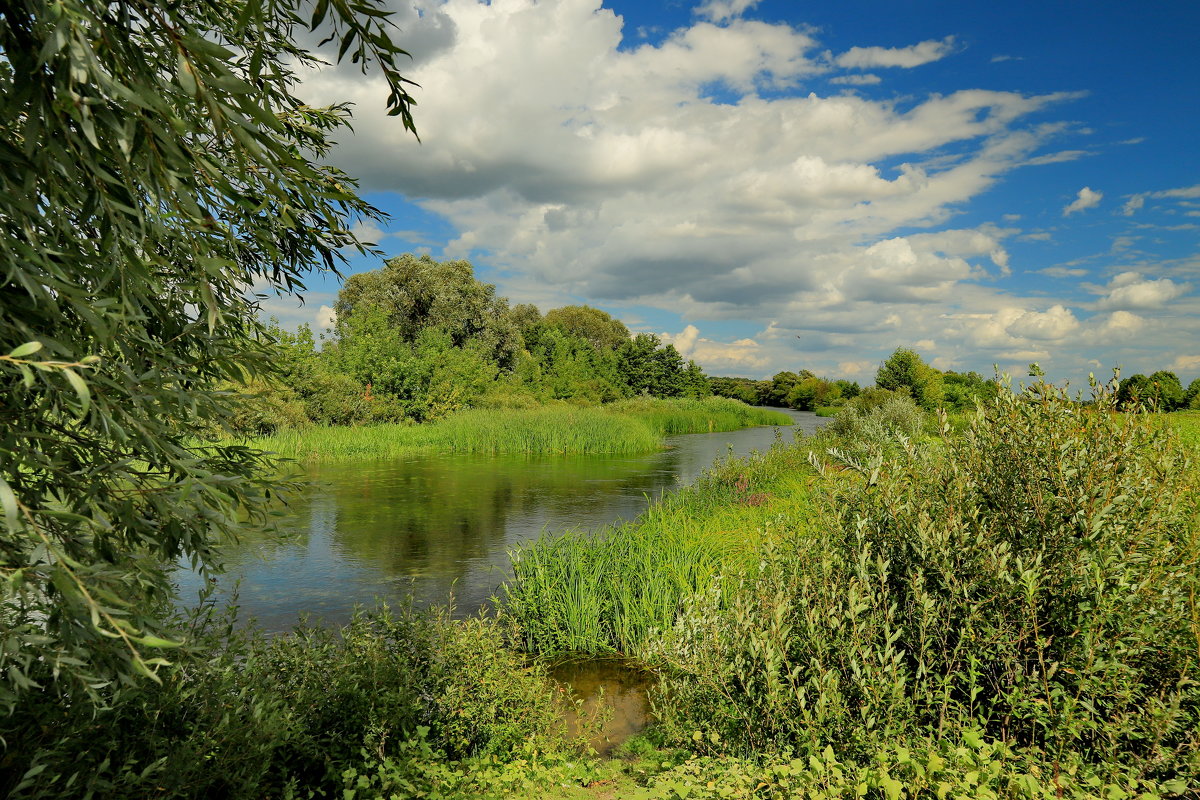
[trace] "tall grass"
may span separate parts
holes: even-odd
[[[722,574],[740,572],[755,559],[758,547],[781,519],[803,520],[810,517],[808,486],[813,476],[801,448],[778,445],[764,454],[719,463],[694,485],[657,501],[638,519],[589,536],[581,532],[549,533],[510,552],[515,577],[505,585],[506,611],[522,625],[527,649],[538,652],[618,653],[645,657],[658,633],[671,627],[684,599],[706,589]]]
[[[611,413],[632,416],[645,422],[661,435],[669,435],[728,431],[760,425],[792,425],[792,419],[781,411],[754,407],[730,398],[712,397],[701,399],[662,399],[641,397],[616,402],[604,408]]]
[[[762,424],[790,424],[790,418],[781,413],[758,409],[725,398],[710,398],[702,401],[639,399],[604,407],[551,406],[529,409],[473,409],[427,425],[396,424],[358,427],[316,427],[290,430],[252,441],[255,446],[287,458],[310,462],[393,458],[418,452],[498,454],[629,454],[652,452],[662,446],[662,435],[731,430]]]

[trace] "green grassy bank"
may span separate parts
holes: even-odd
[[[709,589],[720,574],[738,575],[756,560],[761,546],[776,533],[783,520],[791,528],[814,516],[811,495],[816,473],[807,463],[806,448],[777,445],[765,453],[719,463],[696,483],[656,502],[637,520],[598,532],[551,532],[511,552],[515,577],[506,585],[505,609],[521,625],[527,649],[543,653],[615,653],[652,659],[651,650],[659,632],[670,629],[684,600]]]
[[[419,452],[502,454],[628,454],[649,452],[661,448],[664,435],[734,430],[757,425],[790,425],[790,417],[780,412],[754,408],[734,400],[713,397],[702,400],[667,400],[639,398],[601,407],[549,406],[530,409],[475,409],[432,423],[421,425],[383,425],[352,427],[314,427],[289,430],[273,436],[252,440],[252,445],[288,458],[309,462],[388,458]]]

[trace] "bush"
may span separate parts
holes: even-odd
[[[1200,668],[1196,627],[1200,546],[1192,521],[1196,510],[1192,467],[1175,441],[1144,417],[1114,414],[1113,394],[1098,386],[1094,405],[1081,405],[1041,382],[1020,395],[1005,391],[937,452],[908,447],[888,462],[878,456],[834,481],[826,529],[765,552],[758,571],[695,600],[661,648],[677,671],[665,680],[655,706],[669,734],[682,742],[701,730],[700,749],[740,752],[792,746],[810,754],[829,744],[855,758],[866,758],[884,743],[978,731],[985,737],[1044,752],[1051,761],[1071,759],[1158,779],[1200,776]]]
[[[836,448],[843,456],[859,460],[873,456],[899,452],[903,442],[920,436],[926,424],[926,414],[905,394],[890,392],[886,390],[869,390],[848,403],[837,413],[832,422],[819,433],[813,442],[821,449]]]
[[[0,794],[14,798],[127,797],[196,798],[254,798],[286,795],[290,787],[326,797],[342,789],[347,771],[368,770],[385,761],[395,770],[420,772],[429,766],[407,762],[435,750],[442,760],[490,759],[499,764],[536,753],[563,754],[567,748],[560,704],[564,702],[541,666],[531,666],[507,644],[509,635],[497,621],[480,617],[455,623],[441,613],[384,610],[358,615],[341,632],[309,627],[269,640],[251,633],[237,633],[228,619],[205,621],[160,685],[143,684],[122,693],[112,707],[93,715],[91,708],[31,699],[3,722],[0,732],[7,744]]]

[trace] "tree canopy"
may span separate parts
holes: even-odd
[[[880,388],[893,391],[907,390],[921,407],[931,411],[943,401],[943,386],[941,373],[927,364],[915,351],[909,348],[901,347],[879,366],[876,376],[876,385]]]
[[[346,247],[364,250],[350,230],[354,220],[379,214],[356,195],[354,181],[325,162],[331,134],[347,124],[346,107],[312,108],[296,95],[297,71],[319,60],[297,43],[310,29],[327,33],[342,58],[380,69],[390,88],[389,111],[412,130],[411,100],[396,64],[406,54],[389,39],[387,15],[374,0],[200,2],[13,0],[0,13],[0,308],[0,503],[0,618],[7,636],[0,654],[0,708],[33,691],[96,699],[140,674],[153,676],[167,642],[154,611],[168,589],[163,566],[181,560],[210,565],[214,544],[260,514],[274,490],[260,454],[246,447],[216,445],[211,434],[229,425],[235,411],[227,385],[277,373],[270,337],[258,319],[260,296],[302,289],[302,274],[313,266],[334,267]]]
[[[546,324],[560,327],[569,332],[588,341],[596,349],[616,350],[629,340],[631,335],[626,326],[604,311],[585,305],[576,305],[553,309],[544,316]]]

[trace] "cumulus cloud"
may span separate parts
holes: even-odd
[[[1128,311],[1118,310],[1096,320],[1098,324],[1094,324],[1092,333],[1101,340],[1107,342],[1130,338],[1140,332],[1146,326],[1146,319]]]
[[[1080,327],[1080,323],[1071,311],[1060,304],[1055,304],[1044,312],[1026,311],[1013,319],[1005,326],[1005,331],[1017,338],[1051,341],[1060,340]]]
[[[1063,209],[1063,216],[1067,216],[1097,206],[1103,197],[1103,193],[1095,191],[1086,186],[1079,190],[1076,199]]]
[[[1141,273],[1134,271],[1127,271],[1114,276],[1107,285],[1093,290],[1103,295],[1097,305],[1101,309],[1157,309],[1183,294],[1191,288],[1189,284],[1180,284],[1169,278],[1145,279]]]
[[[828,87],[833,70],[914,66],[944,57],[956,47],[950,38],[904,48],[855,47],[832,59],[812,28],[749,19],[747,2],[708,3],[687,27],[641,42],[601,0],[448,0],[424,5],[408,23],[428,26],[442,37],[413,64],[420,144],[381,114],[382,83],[351,68],[327,68],[304,76],[308,101],[356,103],[355,134],[331,157],[372,191],[397,191],[445,220],[456,233],[439,255],[484,261],[503,295],[548,307],[578,300],[614,307],[664,309],[697,330],[673,334],[706,369],[748,371],[796,363],[798,348],[814,369],[833,371],[841,364],[876,363],[902,341],[936,341],[939,357],[970,363],[969,356],[1040,351],[1039,341],[1076,318],[1065,302],[1044,296],[1022,299],[996,285],[1011,270],[1028,270],[1005,245],[1023,232],[981,224],[953,224],[954,217],[1009,173],[1030,163],[1063,128],[1030,120],[1074,96],[1067,93],[1036,95],[950,85],[940,94],[880,100]],[[721,342],[702,336],[705,320],[745,320],[752,338]]]
[[[767,366],[770,360],[759,343],[752,339],[747,338],[729,342],[721,342],[702,337],[696,325],[688,324],[681,332],[674,334],[665,332],[658,335],[664,343],[673,344],[684,358],[694,360],[709,374],[755,372]]]
[[[1200,355],[1180,355],[1174,360],[1170,366],[1170,371],[1181,372],[1194,372],[1200,369]]]
[[[883,68],[911,68],[939,60],[952,52],[954,45],[954,36],[949,36],[941,40],[929,40],[907,47],[895,48],[873,47],[853,47],[833,60],[839,67],[860,69]]]
[[[709,0],[694,9],[694,13],[698,16],[706,18],[716,22],[720,22],[740,16],[750,9],[758,4],[759,0]]]

